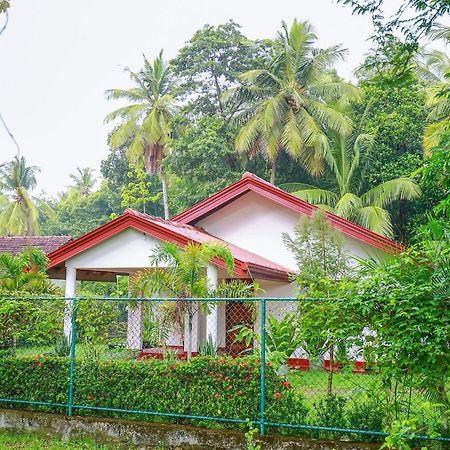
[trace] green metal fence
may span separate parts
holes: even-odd
[[[0,298],[0,404],[7,408],[24,408],[75,414],[121,417],[210,426],[219,425],[244,429],[248,420],[257,425],[262,436],[268,432],[361,440],[383,440],[389,420],[406,420],[417,424],[417,434],[410,438],[432,440],[445,446],[450,440],[445,434],[446,418],[441,405],[429,401],[426,390],[407,374],[389,391],[376,363],[370,364],[362,358],[362,346],[347,349],[347,358],[333,360],[320,343],[296,343],[296,317],[300,312],[298,300],[293,298],[211,298],[207,299],[127,298]],[[318,346],[315,352],[307,351],[313,344]]]

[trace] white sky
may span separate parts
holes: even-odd
[[[98,175],[100,162],[107,154],[106,137],[109,128],[102,123],[106,114],[116,108],[116,104],[105,99],[104,94],[105,89],[130,86],[128,77],[123,71],[124,67],[141,68],[142,52],[152,59],[162,47],[167,58],[173,57],[194,32],[206,23],[216,25],[231,19],[242,25],[242,32],[251,38],[274,37],[283,19],[289,22],[294,18],[311,21],[319,37],[319,46],[341,43],[351,51],[347,61],[338,65],[338,73],[347,78],[351,78],[353,69],[361,62],[371,43],[366,40],[372,32],[370,17],[351,16],[351,10],[330,0],[166,0],[160,2],[149,0],[13,0],[10,10],[8,27],[0,38],[0,110],[20,145],[22,153],[30,164],[38,165],[42,170],[38,178],[39,189],[53,195],[70,183],[69,176],[78,166],[95,168]],[[15,146],[0,125],[0,163],[11,159],[16,153]],[[391,7],[400,4],[402,0],[389,0]]]

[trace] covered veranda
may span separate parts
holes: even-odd
[[[124,214],[87,234],[61,247],[49,254],[50,262],[48,272],[49,278],[65,280],[65,298],[70,299],[77,297],[77,280],[115,282],[118,275],[132,276],[141,270],[151,268],[150,256],[158,244],[163,241],[174,242],[182,247],[189,243],[218,242],[228,247],[234,258],[235,267],[233,278],[256,280],[261,285],[271,285],[264,295],[271,296],[271,289],[279,290],[289,297],[289,270],[260,256],[219,239],[196,227],[173,221],[165,220],[130,210],[126,210]],[[186,340],[183,335],[176,340],[172,335],[172,344],[183,351],[197,352],[201,343],[209,339],[218,347],[224,347],[227,341],[227,315],[236,314],[236,304],[233,311],[227,311],[225,302],[220,302],[209,307],[207,313],[198,310],[194,316],[195,332],[191,340]],[[144,302],[128,302],[127,339],[127,348],[135,350],[143,350]],[[214,290],[221,281],[231,278],[222,260],[215,260],[207,269],[207,277],[210,288]],[[71,312],[68,306],[63,329],[67,337],[71,335]]]

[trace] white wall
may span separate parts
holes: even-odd
[[[135,269],[151,267],[150,256],[153,250],[160,241],[139,231],[129,228],[83,252],[73,257],[66,261],[66,267],[85,269],[119,269],[116,271],[131,269]]]
[[[236,200],[200,221],[196,225],[203,228],[210,233],[231,243],[253,252],[293,270],[297,269],[295,262],[290,251],[286,248],[282,238],[282,232],[291,233],[295,225],[299,222],[300,214],[286,207],[253,192],[249,192]],[[354,256],[365,257],[371,251],[370,247],[350,237],[345,236],[345,245],[349,253]]]

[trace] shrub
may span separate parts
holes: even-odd
[[[23,298],[11,299],[4,300],[4,294],[0,293],[0,346],[5,347],[9,346],[52,345],[55,337],[62,324],[64,311],[64,301],[60,299],[44,300],[35,300]],[[31,294],[24,294],[28,296]]]
[[[205,416],[256,420],[259,416],[260,390],[260,374],[258,361],[251,359],[241,359],[198,357],[188,362],[172,363],[160,360],[134,361],[95,361],[77,360],[75,368],[74,403],[80,405]],[[0,397],[7,398],[66,403],[68,390],[69,359],[52,357],[39,359],[27,358],[0,358]],[[266,373],[266,398],[276,398],[276,406],[268,410],[268,420],[276,420],[280,417],[294,420],[298,411],[304,411],[302,399],[294,395],[293,391],[277,376],[272,368],[268,367]],[[79,413],[94,415],[124,416],[120,413],[80,410]],[[148,421],[148,415],[133,416]]]
[[[365,400],[361,398],[352,402],[348,411],[348,426],[353,429],[360,430],[372,430],[379,431],[384,430],[386,418],[386,406],[383,401],[372,392],[371,392],[369,397]],[[357,440],[364,440],[373,442],[377,438],[372,435],[358,435]]]
[[[324,398],[314,403],[314,408],[317,414],[316,425],[327,427],[332,427],[345,428],[347,424],[345,416],[345,411],[346,399],[333,394],[332,395],[328,395]]]

